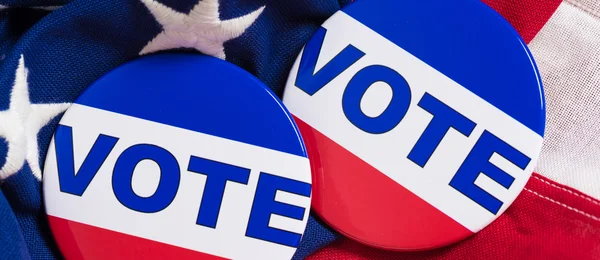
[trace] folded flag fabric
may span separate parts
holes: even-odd
[[[198,52],[224,59],[247,70],[280,95],[292,65],[303,45],[327,18],[351,1],[345,0],[280,1],[276,0],[130,0],[108,1],[76,0],[0,0],[0,127],[0,259],[62,259],[46,221],[41,191],[41,180],[46,150],[61,115],[86,87],[113,68],[137,57],[158,52]],[[436,250],[406,253],[385,251],[367,247],[343,237],[312,216],[294,259],[456,259],[469,258],[492,259],[600,259],[600,129],[600,13],[600,6],[593,0],[487,0],[483,1],[502,14],[517,30],[528,44],[537,63],[544,83],[548,108],[546,138],[536,172],[514,204],[494,223],[467,240]]]

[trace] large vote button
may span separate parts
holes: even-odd
[[[304,47],[292,69],[284,93],[284,103],[295,117],[306,144],[313,172],[313,208],[322,220],[344,235],[370,246],[393,250],[422,250],[440,247],[459,241],[481,230],[501,215],[522,191],[532,172],[542,144],[545,124],[545,106],[542,86],[534,61],[525,44],[512,27],[499,15],[480,1],[473,0],[455,1],[422,0],[418,1],[358,0],[330,17],[316,32]]]
[[[311,201],[311,175],[305,147],[291,116],[272,92],[256,78],[239,68],[222,60],[201,55],[164,54],[141,58],[118,67],[92,84],[65,113],[57,127],[46,157],[43,184],[45,203],[51,229],[61,251],[67,259],[291,259],[306,227]]]

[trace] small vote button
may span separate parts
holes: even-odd
[[[43,184],[45,204],[51,230],[63,255],[68,259],[292,259],[307,224],[311,200],[311,173],[305,147],[296,125],[278,98],[260,81],[240,68],[219,59],[202,55],[178,54],[163,54],[143,57],[120,66],[93,83],[65,113],[56,129],[46,157]]]
[[[392,250],[423,250],[441,247],[461,240],[483,229],[503,213],[522,191],[532,172],[541,148],[545,125],[545,106],[541,81],[534,62],[525,44],[512,27],[499,15],[480,1],[434,1],[358,0],[336,13],[323,24],[306,44],[293,66],[284,93],[284,103],[293,115],[305,140],[312,168],[313,180],[313,210],[329,225],[344,235],[370,246]]]

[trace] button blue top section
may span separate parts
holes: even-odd
[[[346,13],[471,91],[540,135],[544,136],[545,118],[545,103],[541,80],[534,61],[526,45],[510,24],[489,7],[477,0],[446,1],[432,0],[410,0],[406,1],[388,0],[357,0],[342,10]]]
[[[301,156],[306,157],[306,151],[298,129],[290,114],[277,97],[262,83],[251,74],[234,65],[216,58],[195,54],[161,54],[144,57],[125,64],[106,74],[85,90],[75,103],[97,108],[190,130]]]

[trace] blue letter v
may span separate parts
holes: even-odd
[[[305,47],[302,55],[296,80],[295,85],[309,95],[313,95],[366,54],[364,53],[352,45],[347,46],[330,61],[318,71],[315,74],[315,69],[318,57],[319,57],[326,33],[326,29],[320,27],[309,41]]]
[[[100,134],[96,140],[77,173],[75,175],[72,128],[68,126],[58,125],[55,134],[55,148],[60,189],[62,192],[69,193],[74,195],[81,196],[87,188],[99,169],[102,165],[118,140],[118,138]]]

